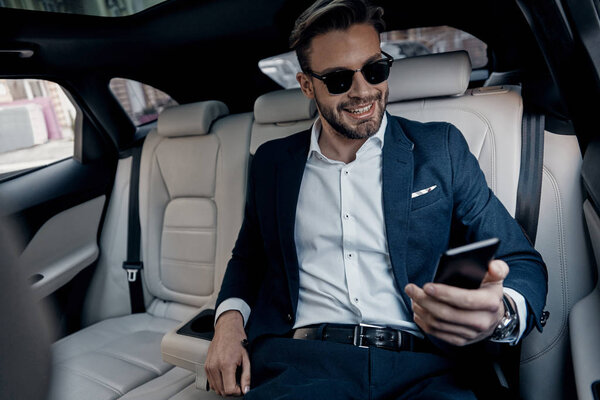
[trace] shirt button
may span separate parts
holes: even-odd
[[[344,170],[344,174],[347,175],[349,174],[349,171],[348,170]]]
[[[348,220],[350,217],[350,215],[346,213],[345,215],[344,213],[344,219]]]
[[[287,315],[286,317],[288,322],[292,322],[292,318],[293,319],[291,314],[287,314]]]
[[[352,253],[348,253],[347,256],[349,259],[352,259],[353,256]]]
[[[358,303],[359,301],[359,299],[357,298],[355,298],[353,299],[355,303]]]

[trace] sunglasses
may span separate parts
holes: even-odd
[[[321,75],[308,71],[310,75],[322,81],[326,86],[330,95],[338,95],[346,92],[351,88],[354,74],[360,71],[367,82],[372,85],[378,84],[388,79],[390,68],[394,60],[392,56],[382,51],[384,58],[365,64],[362,68],[355,70],[346,69],[335,71]]]

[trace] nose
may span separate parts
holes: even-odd
[[[366,81],[361,71],[356,71],[353,77],[352,85],[348,93],[348,97],[356,97],[360,98],[364,97],[369,96],[371,89],[372,91],[372,86]]]

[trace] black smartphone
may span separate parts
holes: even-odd
[[[488,269],[488,264],[492,260],[501,240],[497,238],[491,238],[448,250],[440,258],[434,277],[434,282],[441,283],[467,289],[478,289]]]

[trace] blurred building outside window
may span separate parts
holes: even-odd
[[[0,79],[0,174],[49,164],[53,162],[73,156],[74,150],[74,127],[76,116],[76,109],[60,86],[53,82],[31,79]]]
[[[110,82],[110,89],[115,96],[134,124],[138,126],[151,122],[157,119],[160,112],[167,108],[178,105],[179,104],[167,94],[151,86],[133,80],[120,78],[113,78]]]

